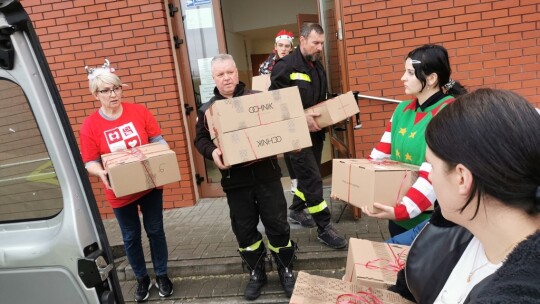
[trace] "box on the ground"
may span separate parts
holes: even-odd
[[[347,202],[357,207],[367,207],[372,208],[374,201],[389,206],[395,206],[407,192],[418,177],[419,166],[390,161],[378,162],[366,159],[334,159],[332,171],[332,185],[331,196]]]
[[[354,303],[374,303],[397,304],[407,304],[412,303],[399,295],[388,290],[372,288],[337,279],[313,275],[300,271],[298,273],[293,293],[289,303],[292,304],[319,304]]]
[[[244,129],[299,117],[305,117],[300,95],[297,87],[290,87],[276,90],[241,96],[228,99],[218,100],[212,104],[206,112],[207,121],[210,121],[214,128],[224,133],[232,131]]]
[[[278,90],[242,96],[235,98],[216,101],[207,111],[205,115],[211,136],[214,142],[221,150],[224,164],[228,166],[246,162],[304,148],[312,146],[311,139],[297,86]]]
[[[110,184],[116,196],[120,197],[181,180],[176,154],[165,145],[160,143],[152,143],[126,150],[114,152],[108,154],[102,155],[102,163],[107,171]]]
[[[260,91],[262,92],[267,91],[271,84],[270,74],[266,74],[264,75],[254,76],[252,79],[252,90]]]
[[[386,289],[390,286],[395,284],[397,277],[397,272],[404,267],[410,246],[385,243],[353,238],[350,237],[345,275],[342,280],[370,287]]]
[[[306,113],[318,113],[321,115],[314,118],[319,127],[322,128],[333,125],[350,117],[358,113],[359,109],[356,99],[355,99],[353,94],[350,90],[348,93],[343,94],[331,99],[327,100],[305,110]]]

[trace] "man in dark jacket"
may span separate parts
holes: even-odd
[[[292,296],[295,280],[292,270],[292,264],[295,257],[296,244],[290,240],[290,229],[287,219],[287,204],[281,182],[281,171],[275,156],[227,167],[223,164],[222,151],[212,141],[205,118],[205,112],[215,102],[226,99],[255,93],[246,89],[244,83],[239,82],[238,73],[233,57],[223,53],[213,58],[211,62],[212,76],[216,84],[213,98],[199,109],[198,114],[195,143],[197,150],[206,158],[214,161],[215,165],[220,169],[222,176],[221,184],[226,194],[230,212],[231,224],[239,245],[239,254],[250,270],[250,280],[245,289],[245,299],[253,300],[260,296],[262,286],[266,283],[265,262],[266,250],[261,233],[256,229],[260,218],[263,223],[268,240],[268,246],[277,265],[279,277],[284,290],[288,297]]]
[[[323,243],[334,249],[339,249],[347,246],[347,241],[337,233],[330,223],[331,215],[326,202],[323,197],[322,179],[320,173],[320,168],[324,138],[324,131],[317,124],[313,118],[319,114],[306,114],[306,118],[310,132],[312,143],[312,147],[304,149],[298,152],[293,152],[289,154],[298,182],[289,218],[294,223],[298,223],[306,227],[314,227],[316,222],[318,229],[318,239]],[[271,76],[271,83],[270,90],[274,90],[287,87],[298,86],[304,109],[308,108],[326,100],[327,90],[325,70],[320,61],[324,42],[324,32],[321,25],[313,23],[307,23],[302,26],[300,33],[300,43],[293,53],[280,59],[275,64]],[[312,220],[304,211],[305,208],[314,220]]]

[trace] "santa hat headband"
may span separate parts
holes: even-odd
[[[279,40],[288,40],[291,44],[292,46],[293,42],[293,38],[294,40],[293,33],[291,32],[289,32],[285,30],[280,30],[282,31],[278,32],[276,37],[275,40],[276,44]]]

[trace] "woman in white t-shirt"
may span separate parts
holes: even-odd
[[[444,109],[430,122],[425,135],[427,144],[426,159],[433,167],[429,176],[440,205],[440,212],[445,219],[459,226],[427,225],[413,243],[404,274],[408,296],[398,278],[398,288],[390,288],[419,303],[540,303],[540,117],[533,106],[520,96],[509,91],[486,89],[480,89],[472,93],[460,97]]]

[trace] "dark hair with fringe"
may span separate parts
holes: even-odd
[[[419,79],[422,84],[422,91],[426,85],[426,77],[432,73],[436,73],[438,77],[438,87],[445,90],[444,91],[447,95],[451,95],[455,97],[467,93],[466,88],[457,81],[451,79],[451,69],[447,50],[443,46],[437,45],[425,45],[415,49],[408,54],[406,58],[417,61],[417,63],[413,63],[416,78]]]
[[[461,209],[461,213],[471,202],[477,194],[476,209],[473,218],[477,215],[482,197],[488,195],[499,200],[507,206],[523,210],[529,214],[534,215],[540,213],[540,198],[536,196],[540,185],[540,116],[536,109],[522,97],[510,91],[491,89],[478,89],[477,91],[461,96],[447,106],[431,120],[426,130],[425,137],[428,147],[436,156],[444,161],[448,169],[452,169],[458,164],[462,164],[472,172],[473,178],[472,190],[466,202]]]

